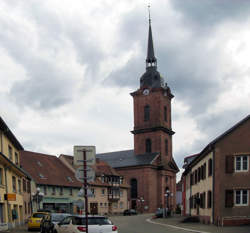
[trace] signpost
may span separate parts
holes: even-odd
[[[86,233],[88,233],[88,182],[93,181],[95,178],[95,173],[93,169],[90,166],[95,164],[95,147],[93,146],[74,146],[74,164],[80,166],[76,171],[75,175],[77,179],[81,182],[83,182],[84,187],[85,207],[86,227]]]

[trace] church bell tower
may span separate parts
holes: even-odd
[[[151,19],[149,18],[148,44],[146,62],[146,72],[140,77],[140,88],[131,94],[134,102],[134,128],[132,132],[134,135],[134,153],[138,156],[156,152],[160,154],[160,161],[162,165],[166,164],[172,160],[172,135],[175,133],[172,131],[171,118],[171,99],[174,97],[170,89],[165,82],[163,78],[157,70],[157,60],[154,54],[153,39],[151,25]]]

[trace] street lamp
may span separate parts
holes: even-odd
[[[40,202],[42,201],[44,194],[45,193],[40,192],[40,188],[38,187],[37,186],[36,193],[32,193],[33,201],[37,202],[36,203],[37,208],[37,212],[39,208],[40,210]]]
[[[142,197],[138,199],[138,201],[140,204],[141,213],[143,213],[143,208],[145,199],[144,201],[143,197]]]
[[[166,207],[164,211],[165,215],[166,218],[167,216],[167,215],[169,207],[169,202],[168,204],[169,200],[169,196],[170,192],[169,189],[166,189],[166,191],[164,195],[166,198]]]

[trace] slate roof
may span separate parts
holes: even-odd
[[[116,168],[127,167],[134,166],[151,165],[152,163],[156,158],[159,154],[160,153],[149,153],[141,155],[134,155],[134,150],[123,150],[125,151],[110,152],[106,153],[96,154],[96,157],[108,163],[111,167]]]
[[[37,184],[50,185],[60,186],[73,187],[81,187],[82,185],[75,177],[74,173],[58,158],[56,156],[39,153],[28,151],[20,151],[20,163],[22,168],[34,179]]]
[[[1,117],[0,115],[0,130],[3,131],[3,132],[13,144],[18,150],[22,150],[24,149],[20,142],[17,140],[15,136],[10,129],[9,129],[7,125]]]

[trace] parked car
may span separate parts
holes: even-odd
[[[162,208],[158,208],[155,213],[155,216],[158,218],[162,218],[163,216],[163,209]]]
[[[54,233],[54,229],[56,224],[57,224],[61,221],[66,217],[70,215],[71,214],[63,213],[49,213],[49,214],[44,216],[41,222],[41,226],[40,227],[41,233]]]
[[[65,218],[55,226],[55,233],[66,233],[64,232],[79,233],[86,232],[86,220],[84,215],[70,215],[72,216],[68,216]],[[113,224],[107,217],[95,215],[92,215],[88,216],[88,232],[91,233],[100,233],[98,232],[107,233],[118,233],[118,231],[117,226],[113,225]]]
[[[128,210],[124,210],[123,214],[124,216],[127,215],[137,215],[137,214],[136,210],[132,209],[126,209]]]
[[[35,229],[40,229],[40,227],[41,221],[44,215],[48,215],[48,212],[36,212],[32,214],[30,218],[29,216],[28,223],[28,231]]]

